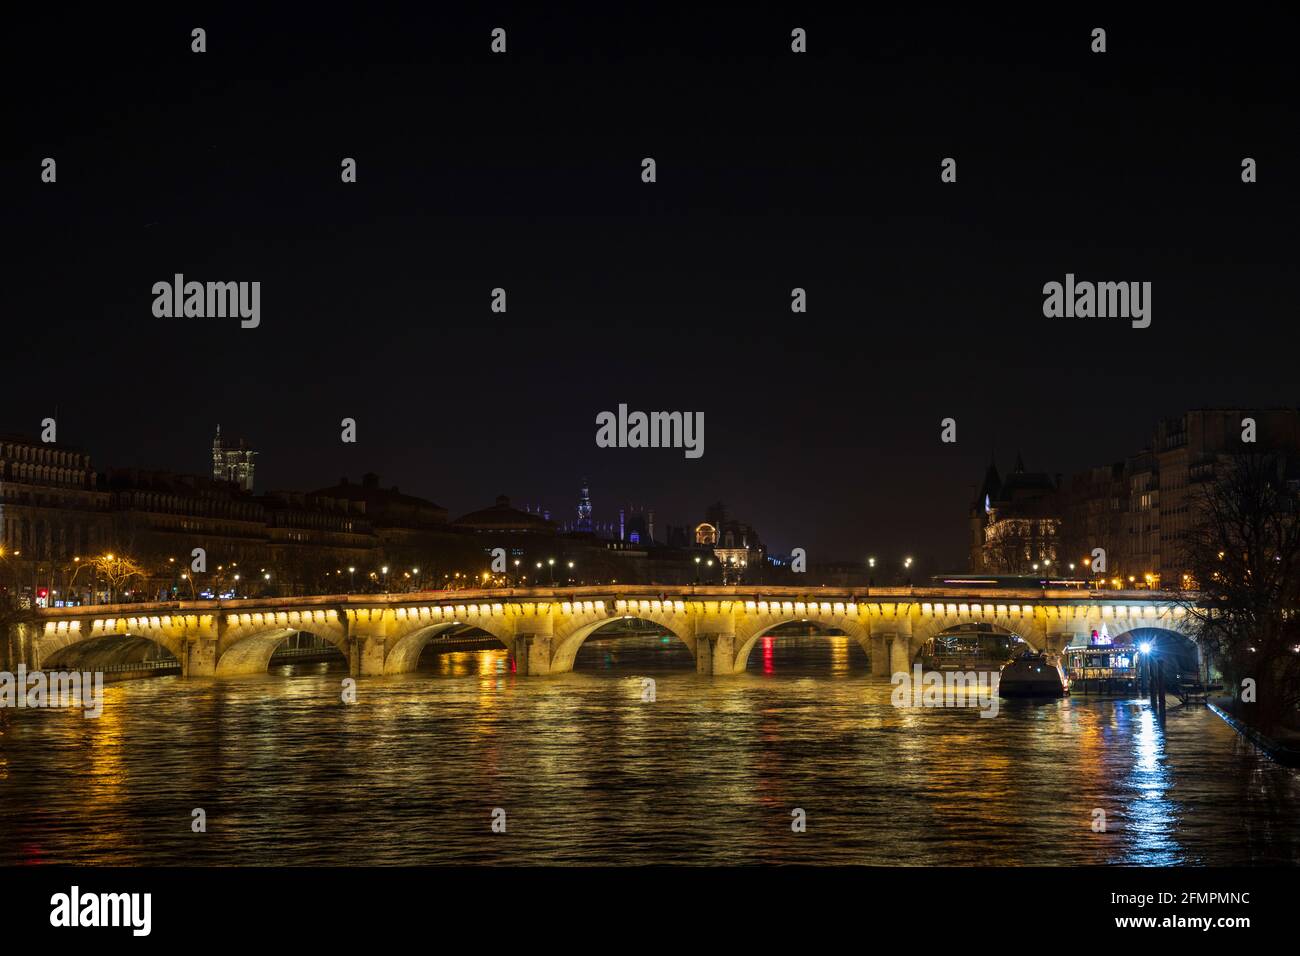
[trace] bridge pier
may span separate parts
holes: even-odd
[[[678,633],[690,634],[693,629],[697,673],[712,675],[727,675],[737,673],[744,669],[744,661],[737,661],[737,607],[731,602],[705,601],[693,623],[693,627],[682,628]]]
[[[869,626],[869,634],[866,648],[869,654],[870,672],[872,676],[883,677],[890,677],[890,646],[892,642],[892,635],[888,635],[879,627],[878,622],[873,621]]]
[[[901,672],[910,672],[911,666],[910,639],[905,634],[895,633],[884,636],[888,647],[889,669],[886,676]]]
[[[535,633],[524,633],[516,636],[514,643],[514,651],[516,663],[516,674],[525,676],[544,675],[553,673],[553,634]]]
[[[697,673],[704,674],[713,674],[714,644],[716,640],[716,635],[697,635],[695,648],[696,666]]]
[[[1063,658],[1065,648],[1071,643],[1075,636],[1075,631],[1061,631],[1063,632],[1048,633],[1046,650],[1050,653],[1054,654]]]
[[[885,638],[889,646],[889,669],[886,676],[901,672],[911,672],[913,654],[912,643],[912,622],[910,618],[899,616],[892,621],[893,627],[892,635],[889,631],[885,631]]]
[[[708,633],[697,635],[695,641],[696,673],[712,675],[726,675],[740,672],[736,660],[735,633]]]
[[[721,633],[715,636],[713,650],[714,674],[730,674],[743,672],[743,663],[738,667],[736,660],[736,637],[734,633]]]
[[[383,674],[386,652],[386,640],[380,635],[351,635],[348,640],[349,654],[349,673],[353,676],[378,676]]]
[[[4,642],[0,649],[3,653],[3,669],[11,672],[16,671],[20,664],[30,671],[37,668],[35,647],[36,635],[35,629],[25,624],[16,624],[6,632]]]
[[[197,636],[186,641],[181,659],[182,677],[210,677],[216,674],[218,639],[209,637]]]

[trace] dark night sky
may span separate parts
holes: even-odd
[[[9,25],[3,48],[8,110],[1,182],[9,247],[0,298],[7,346],[0,431],[33,434],[58,405],[61,442],[90,450],[97,464],[204,472],[214,425],[260,449],[259,487],[309,489],[369,470],[458,514],[486,505],[500,492],[571,518],[580,477],[589,474],[599,520],[626,502],[655,507],[660,524],[693,522],[719,497],[779,552],[802,545],[813,559],[917,554],[954,567],[964,560],[966,507],[995,442],[1004,471],[1020,449],[1030,469],[1069,473],[1137,451],[1159,418],[1191,407],[1295,405],[1297,145],[1295,25],[1248,11],[1150,23],[1094,5],[1058,19],[989,13],[895,19],[795,4],[786,9],[582,14],[490,6],[467,12],[268,14],[177,13],[133,20],[118,9]],[[1124,319],[1044,319],[1041,286],[1069,271],[1083,279],[1153,281],[1153,326],[1134,331]],[[598,450],[594,418],[624,401],[633,409],[705,411],[705,457],[691,462],[678,450]],[[248,331],[232,319],[154,318],[151,285],[178,272],[197,280],[261,280],[262,327]],[[508,55],[489,54],[489,30],[508,29]],[[791,27],[808,29],[810,53],[789,53]],[[809,314],[789,313],[791,287],[808,289]],[[958,158],[958,184],[939,183],[941,157]],[[1091,27],[1107,27],[1109,53],[1089,53]],[[341,157],[358,159],[358,184],[339,183]],[[1259,183],[1240,183],[1242,156],[1259,160]],[[359,444],[339,442],[342,417],[358,419]],[[208,53],[189,53],[191,27],[208,29]],[[958,419],[958,444],[939,443],[942,417]],[[508,314],[488,311],[493,286],[508,289]],[[39,183],[40,160],[57,158],[58,184]],[[658,183],[640,182],[641,157],[658,160]]]

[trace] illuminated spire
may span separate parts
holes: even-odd
[[[589,485],[588,478],[583,477],[580,498],[577,509],[578,519],[576,528],[577,532],[593,532],[592,513],[592,505],[589,493]]]

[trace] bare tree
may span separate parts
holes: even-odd
[[[92,558],[90,562],[95,572],[108,584],[110,592],[110,603],[114,602],[123,586],[136,577],[144,577],[145,573],[141,565],[129,557],[110,553]]]
[[[1189,569],[1199,593],[1185,604],[1203,652],[1210,654],[1231,687],[1243,718],[1267,728],[1294,721],[1300,698],[1300,629],[1297,618],[1300,594],[1300,493],[1288,470],[1296,464],[1274,454],[1239,455],[1228,462],[1199,498],[1199,519],[1188,541]],[[1243,691],[1248,680],[1254,683],[1254,703]]]
[[[984,551],[986,570],[993,573],[1006,574],[1027,574],[1047,567],[1041,563],[1056,556],[1055,528],[1049,520],[1037,517],[1013,517],[1003,519],[991,524],[987,530]]]

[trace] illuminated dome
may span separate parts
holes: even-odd
[[[718,540],[718,533],[716,528],[712,525],[706,522],[698,525],[695,529],[695,543],[701,545],[715,545]]]

